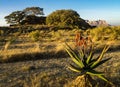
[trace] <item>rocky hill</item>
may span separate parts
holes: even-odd
[[[109,24],[104,20],[100,20],[92,21],[86,20],[87,23],[92,26],[109,26]]]

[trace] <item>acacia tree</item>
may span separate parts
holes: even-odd
[[[26,17],[31,15],[38,16],[44,15],[43,10],[43,8],[37,7],[29,7],[27,8],[22,11],[15,11],[10,14],[7,16],[5,16],[5,18],[8,24],[13,25],[17,25],[22,23],[26,18]]]
[[[15,25],[20,24],[25,16],[24,12],[20,11],[15,11],[13,12],[7,16],[5,16],[5,18],[8,24],[13,25]]]

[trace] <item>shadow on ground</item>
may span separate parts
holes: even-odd
[[[4,58],[0,60],[0,63],[4,63],[17,62],[22,61],[37,60],[44,59],[59,58],[65,58],[70,56],[67,54],[68,53],[62,50],[61,51],[55,52],[54,51],[48,52],[43,52],[29,53],[16,54],[9,57],[8,58]],[[120,50],[120,46],[116,46],[118,47],[110,47],[108,51],[106,52],[110,53],[108,52],[113,52],[120,51],[119,48]],[[102,51],[103,47],[95,49],[95,53],[100,53]]]

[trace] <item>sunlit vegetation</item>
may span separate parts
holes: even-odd
[[[120,27],[118,26],[110,26],[112,27],[108,26],[110,27],[100,27],[90,30],[90,33],[92,37],[94,40],[95,41],[101,41],[108,40],[106,41],[116,40],[120,40]]]
[[[58,10],[54,12],[53,12],[49,15],[47,16],[46,20],[46,24],[51,25],[63,27],[65,27],[76,28],[74,27],[85,29],[90,28],[90,25],[85,22],[86,21],[79,17],[81,16],[75,11],[73,10],[67,10],[63,9],[65,10]]]
[[[1,35],[0,38],[1,52],[2,52],[1,56],[5,55],[6,56],[10,54],[14,55],[22,53],[31,53],[37,50],[39,52],[52,51],[56,51],[56,50],[60,51],[64,51],[64,46],[62,45],[66,42],[71,44],[74,43],[75,39],[75,35],[78,31],[84,34],[84,35],[88,35],[93,39],[91,40],[95,43],[96,47],[99,47],[107,43],[108,44],[112,45],[113,48],[119,47],[120,33],[120,27],[118,26],[105,27],[101,27],[85,30],[87,31],[75,28],[77,29],[65,29],[57,27],[50,26],[41,26],[38,25],[34,26],[30,26],[26,27],[24,26],[17,29],[15,28],[11,29],[7,29],[7,27],[5,32],[4,29],[2,29],[0,30]],[[3,54],[6,53],[8,54]],[[57,31],[56,29],[57,28]]]
[[[34,62],[28,63],[28,65],[24,65],[18,68],[16,63],[16,67],[14,73],[19,71],[20,72],[21,72],[23,77],[27,78],[24,80],[20,77],[21,78],[17,77],[22,75],[20,74],[16,74],[19,76],[16,77],[15,75],[14,79],[15,79],[19,78],[19,82],[14,83],[14,82],[12,82],[14,87],[15,86],[14,84],[23,85],[26,87],[30,85],[37,86],[35,87],[43,86],[47,86],[45,85],[52,86],[56,85],[59,87],[63,87],[63,85],[68,86],[71,81],[77,77],[77,74],[74,73],[68,70],[66,66],[66,61],[70,61],[69,57],[65,51],[64,46],[66,45],[63,43],[67,42],[73,49],[74,51],[75,47],[74,45],[75,41],[75,38],[76,32],[80,32],[86,36],[89,35],[94,43],[95,43],[95,49],[98,51],[95,53],[99,53],[99,52],[105,43],[106,45],[106,43],[110,45],[108,52],[112,51],[112,52],[114,53],[107,53],[106,56],[111,57],[113,58],[105,64],[102,65],[102,68],[98,68],[98,72],[100,70],[105,71],[105,76],[112,82],[116,85],[119,85],[119,70],[120,70],[118,66],[120,61],[118,59],[119,51],[117,51],[119,48],[120,33],[118,33],[120,29],[119,30],[120,26],[115,27],[111,26],[112,27],[102,27],[85,30],[77,29],[79,28],[73,29],[69,29],[65,28],[65,29],[57,27],[50,26],[36,25],[32,26],[31,25],[27,26],[19,27],[18,30],[14,28],[12,28],[16,30],[12,31],[9,28],[8,31],[3,32],[5,31],[1,28],[1,34],[0,38],[1,38],[0,46],[1,50],[0,61],[2,63],[19,62],[22,64],[20,61],[26,62],[26,63],[30,61],[35,61],[35,64]],[[54,63],[55,62],[60,64],[58,65],[51,65],[51,67],[55,67],[49,69],[49,63],[48,66],[47,66],[43,67],[43,66],[44,64],[41,66],[41,63],[36,63],[38,61],[45,61],[42,59],[44,59],[49,62],[49,61],[53,61],[50,64]],[[55,70],[62,64],[60,63],[64,63],[64,66],[62,66],[61,67],[57,72],[51,69],[57,68]],[[107,84],[101,80],[96,79],[99,83],[101,85]],[[42,72],[40,67],[46,68],[45,67],[47,67],[50,71],[46,71],[44,72],[45,68]],[[29,72],[32,74],[28,74],[27,77],[23,75],[25,73]],[[64,67],[64,71],[60,74],[56,74],[61,72],[61,71],[63,67]],[[0,82],[1,86],[5,85],[5,83]],[[9,75],[2,74],[0,75],[7,76]],[[59,62],[57,58],[61,58]],[[54,72],[54,77],[52,72],[51,71],[51,70]],[[13,78],[8,78],[10,79],[13,81]],[[117,52],[113,52],[115,49]],[[45,73],[45,75],[42,75],[42,73]],[[32,71],[33,72],[35,73],[33,75]],[[5,79],[2,76],[3,80]],[[111,69],[111,68],[111,67],[115,69]],[[3,66],[2,64],[0,65]]]
[[[79,77],[77,80],[73,80],[81,74],[77,73],[71,72],[69,68],[68,69],[69,64],[74,64],[72,63],[76,61],[71,61],[69,54],[72,58],[71,54],[77,57],[82,57],[83,61],[82,62],[83,66],[75,67],[77,66],[72,66],[72,71],[82,71],[86,75],[90,75],[90,76],[94,74],[100,78],[93,77],[94,81],[97,82],[96,87],[110,87],[110,82],[116,86],[114,87],[119,87],[120,83],[120,61],[119,57],[120,53],[119,48],[120,50],[120,26],[95,27],[94,28],[87,24],[84,19],[80,18],[80,15],[76,11],[72,10],[58,10],[52,13],[46,17],[43,17],[43,8],[35,7],[30,7],[19,11],[12,12],[12,13],[5,17],[6,21],[12,26],[6,27],[0,27],[0,87],[70,87],[72,82],[73,83],[79,82]],[[85,49],[91,53],[89,54],[83,52],[86,50],[80,50],[79,54],[84,56],[74,55],[76,52],[76,46],[81,44],[87,47],[88,42],[93,42],[90,44],[94,45],[94,57],[89,49]],[[75,37],[78,32],[85,37],[84,39]],[[96,71],[103,71],[104,75],[107,79],[103,77],[103,74],[99,72],[92,72],[94,66]],[[79,44],[75,45],[77,39],[81,40]],[[103,53],[107,52],[104,56],[106,58],[111,58],[110,60],[103,58]],[[109,45],[109,49],[104,48],[105,44]],[[90,77],[85,84],[91,82]],[[65,50],[66,45],[65,43],[69,44],[67,49]],[[98,56],[103,49],[104,49],[100,57]],[[104,65],[98,64],[102,61],[103,64]],[[98,61],[102,58],[105,60]],[[96,67],[97,65],[101,65],[97,68]],[[84,43],[85,39],[88,41]],[[37,19],[41,19],[40,21]],[[105,80],[106,82],[102,81]]]

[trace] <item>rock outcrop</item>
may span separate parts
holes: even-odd
[[[86,20],[87,23],[92,26],[109,26],[109,24],[104,20],[100,20],[92,21]]]

